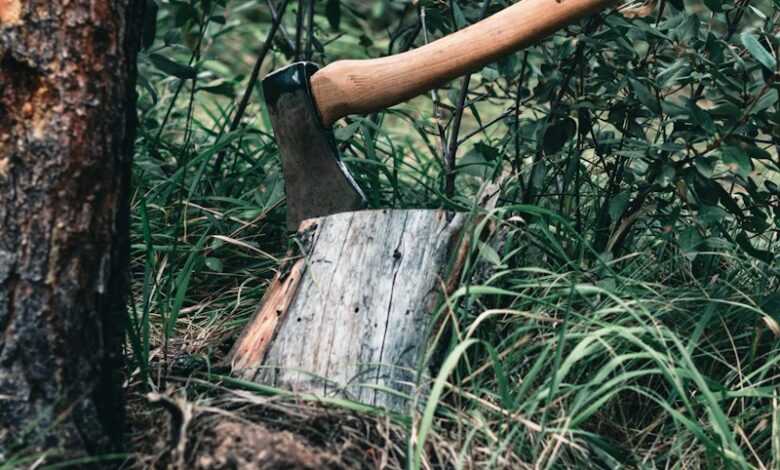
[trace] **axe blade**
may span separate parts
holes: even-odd
[[[323,125],[312,94],[309,79],[319,68],[311,62],[298,62],[270,74],[263,80],[263,91],[282,161],[287,199],[287,226],[289,231],[296,231],[302,221],[311,218],[360,209],[366,206],[366,198],[341,161],[332,130]]]

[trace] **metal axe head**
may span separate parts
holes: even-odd
[[[288,229],[295,230],[303,219],[363,208],[366,199],[340,161],[330,125],[341,117],[354,113],[367,114],[399,103],[539,40],[571,22],[609,6],[614,0],[523,0],[476,24],[414,50],[378,59],[337,61],[318,72],[318,67],[311,63],[295,63],[268,76],[262,84],[283,162],[288,205]]]
[[[263,91],[282,160],[287,198],[287,224],[290,231],[297,230],[302,220],[363,208],[366,203],[365,196],[340,159],[335,140],[331,129],[323,125],[311,91],[310,78],[318,69],[318,65],[308,62],[298,62],[270,74],[263,80]]]

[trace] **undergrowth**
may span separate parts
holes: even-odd
[[[310,30],[297,2],[201,1],[160,3],[156,39],[141,61],[140,133],[134,167],[132,295],[127,371],[138,464],[166,462],[166,452],[146,439],[147,427],[167,426],[163,413],[142,398],[151,391],[182,395],[205,415],[216,410],[275,429],[299,433],[327,452],[338,453],[319,433],[340,442],[344,466],[431,468],[777,468],[780,464],[780,407],[777,394],[780,297],[777,292],[778,184],[776,65],[775,4],[667,2],[647,18],[628,18],[610,11],[566,30],[459,83],[377,115],[350,118],[335,130],[343,155],[374,207],[474,209],[478,191],[489,183],[501,187],[498,204],[474,230],[474,244],[458,288],[434,313],[430,357],[440,362],[415,404],[402,416],[337,399],[320,401],[230,379],[221,361],[286,255],[284,184],[279,157],[257,82],[247,78],[276,21],[283,22],[259,68],[260,75],[300,57],[321,61],[378,56],[407,49],[478,19],[484,2],[318,2]],[[254,94],[245,113],[237,105],[247,83]],[[492,2],[492,12],[509,2]],[[364,451],[379,459],[357,458]]]

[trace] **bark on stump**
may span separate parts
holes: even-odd
[[[108,453],[121,447],[124,406],[121,390],[122,345],[124,337],[127,280],[130,165],[136,120],[134,90],[141,6],[134,0],[0,0],[0,333],[0,462],[20,452],[35,454],[45,451],[63,458]]]
[[[417,379],[416,372],[426,348],[432,310],[440,299],[448,278],[457,262],[453,256],[466,219],[466,215],[427,210],[382,210],[344,213],[305,221],[298,235],[305,255],[281,270],[269,288],[258,311],[246,327],[230,355],[234,375],[246,380],[321,396],[344,396],[367,404],[398,410],[409,404],[403,395],[413,396]]]

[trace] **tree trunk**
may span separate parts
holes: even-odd
[[[344,213],[307,221],[300,237],[305,256],[282,268],[267,292],[260,309],[247,326],[231,354],[233,372],[243,379],[322,396],[340,395],[368,404],[398,410],[410,403],[404,396],[413,396],[421,359],[426,350],[431,315],[452,272],[458,270],[453,254],[467,216],[461,214],[454,215],[441,211],[413,210],[384,210]]]
[[[0,462],[14,455],[46,451],[58,459],[101,454],[121,449],[124,413],[121,385],[122,347],[126,315],[130,169],[136,120],[134,87],[142,1],[125,0],[0,0],[0,333]]]

